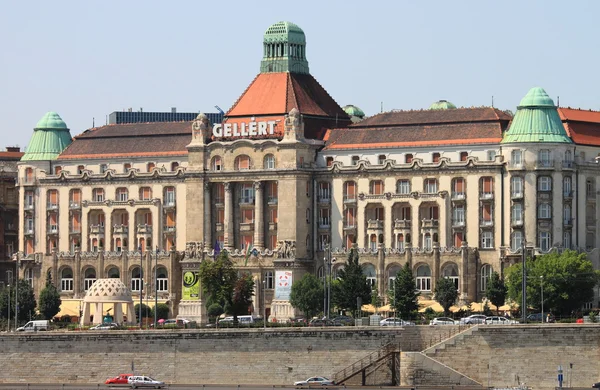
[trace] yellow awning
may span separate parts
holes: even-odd
[[[79,309],[83,310],[83,299],[62,299],[59,313],[54,317],[61,317],[67,315],[75,317],[79,317]],[[110,307],[112,313],[113,303],[103,303],[103,316],[106,312]],[[148,300],[147,303],[144,299],[144,304],[151,308],[155,307],[154,306],[154,300]],[[127,304],[122,304],[123,315],[127,314]],[[164,303],[167,301],[163,300],[159,300],[159,303]],[[139,304],[139,299],[138,301],[134,301],[134,305]],[[93,314],[93,310],[89,311]]]

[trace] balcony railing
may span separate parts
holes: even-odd
[[[397,219],[394,222],[394,228],[397,229],[410,229],[411,227],[411,220],[401,219],[403,220]]]
[[[480,194],[480,199],[493,199],[494,197],[494,193],[492,192],[483,192],[481,193]]]
[[[537,162],[536,160],[535,167],[537,169],[549,169],[553,168],[554,164],[554,160],[538,160]]]
[[[170,208],[175,207],[175,201],[173,200],[165,200],[163,204],[164,207],[166,208]]]
[[[47,205],[47,209],[50,210],[57,210],[58,208],[58,204],[56,203],[48,203]]]
[[[318,202],[324,203],[328,203],[331,201],[331,197],[329,192],[320,192],[318,195]]]
[[[277,229],[277,223],[275,222],[269,222],[269,226],[268,227],[269,231],[276,231]]]
[[[114,225],[113,228],[113,234],[128,234],[128,226],[126,225],[122,225]]]
[[[512,227],[522,227],[523,225],[523,219],[512,219],[511,222]]]
[[[451,196],[452,200],[458,201],[459,200],[465,200],[466,198],[466,194],[463,192],[452,192]]]
[[[422,228],[431,228],[438,227],[439,225],[439,220],[437,219],[422,219],[421,222]]]
[[[224,202],[224,198],[222,197],[215,197],[215,204],[222,205]]]
[[[245,223],[240,223],[240,232],[246,232],[253,231],[254,229],[254,222],[247,222]]]
[[[563,168],[573,168],[574,164],[574,162],[572,161],[566,161],[566,160],[562,162]]]
[[[144,224],[138,224],[137,227],[137,233],[140,234],[152,234],[152,225]]]
[[[352,196],[344,195],[343,200],[344,203],[355,203],[356,201],[356,196]]]
[[[166,233],[175,233],[176,229],[176,227],[174,226],[164,226],[163,228],[163,232]]]
[[[95,224],[91,224],[89,228],[90,228],[90,234],[104,234],[105,231],[104,226],[104,225]]]
[[[224,224],[221,222],[217,222],[215,225],[216,232],[217,231],[223,231],[224,229]]]
[[[493,220],[489,220],[483,219],[481,220],[480,221],[480,226],[485,227],[493,226]]]
[[[254,197],[250,196],[243,196],[239,198],[239,203],[242,204],[254,204]]]
[[[77,227],[71,227],[70,230],[70,234],[80,234],[81,232],[81,227],[79,226]]]
[[[573,222],[573,219],[571,218],[564,218],[563,221],[564,226],[572,226]]]
[[[57,234],[58,232],[58,225],[50,225],[48,228],[48,234]]]
[[[319,219],[319,228],[322,229],[329,229],[331,225],[330,220],[329,218],[321,218],[323,219]]]
[[[514,199],[519,199],[523,198],[523,192],[519,191],[520,192],[511,192],[511,198]]]
[[[28,204],[25,204],[24,207],[25,210],[33,210],[34,208],[34,204],[32,203]]]
[[[452,226],[455,227],[464,227],[465,225],[465,220],[463,219],[452,220]]]
[[[378,230],[383,229],[384,225],[384,221],[380,220],[370,220],[372,219],[368,220],[368,224],[367,228],[370,229],[376,229]]]
[[[69,204],[69,208],[72,209],[79,209],[81,208],[81,204],[82,203],[78,202],[71,201]]]
[[[344,221],[343,228],[345,230],[351,230],[356,229],[356,222],[354,221]]]
[[[274,205],[278,203],[278,197],[274,197],[272,195],[271,197],[267,197],[267,204],[272,205]]]

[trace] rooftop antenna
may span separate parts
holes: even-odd
[[[383,100],[381,103],[381,111],[379,112],[383,113]]]
[[[93,116],[93,123],[92,128],[96,127],[95,126],[95,119]]]
[[[560,96],[557,96],[557,106],[560,106]]]
[[[494,105],[494,97],[492,94],[492,99],[491,106],[493,109]]]

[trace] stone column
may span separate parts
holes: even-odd
[[[378,292],[379,296],[387,300],[385,292],[385,254],[384,252],[385,244],[381,243],[378,243],[378,265],[376,274],[377,276]]]
[[[104,237],[103,250],[108,251],[113,250],[113,232],[112,213],[110,209],[104,210],[105,220],[105,228]]]
[[[80,256],[75,255],[75,265],[73,270],[74,274],[74,298],[80,298],[83,287],[81,281],[82,281],[81,274],[81,256]]]
[[[265,221],[264,212],[263,185],[263,183],[259,181],[254,182],[255,194],[255,200],[254,233],[254,247],[258,250],[264,250],[264,219]]]
[[[212,249],[212,235],[211,214],[212,209],[211,204],[211,183],[205,181],[204,186],[204,248],[209,251]]]
[[[137,250],[138,246],[136,235],[136,216],[135,209],[131,208],[128,211],[128,251],[132,252]]]
[[[225,194],[224,205],[224,249],[231,251],[234,245],[233,212],[232,194],[233,188],[233,184],[226,182],[224,185]]]

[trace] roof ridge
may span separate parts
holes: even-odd
[[[345,113],[345,112],[341,106],[334,97],[330,94],[329,93],[314,76],[311,75],[312,77],[319,86],[325,93],[337,106],[341,111],[349,117],[349,115]],[[320,107],[324,112],[326,110],[324,110]]]
[[[294,87],[294,83],[292,81],[291,73],[287,72],[286,79],[287,88],[291,88],[291,90],[293,97],[294,103],[294,107],[299,110],[297,97],[296,95],[296,91]],[[288,97],[287,89],[286,92],[286,100],[285,105],[287,113],[288,112],[292,110],[290,109],[288,110],[289,106],[287,105],[289,104]]]
[[[262,73],[258,73],[244,91],[238,98],[226,113],[225,112],[224,118],[227,117],[230,112],[235,108],[242,98],[247,92],[257,79]]]
[[[334,140],[332,140],[331,144],[325,146],[325,149],[331,147],[337,143],[340,138],[341,140],[342,136],[350,129],[347,127],[343,128],[327,129],[327,130],[332,132],[329,135],[330,138],[333,133],[332,130],[341,131],[339,132],[343,133]]]

